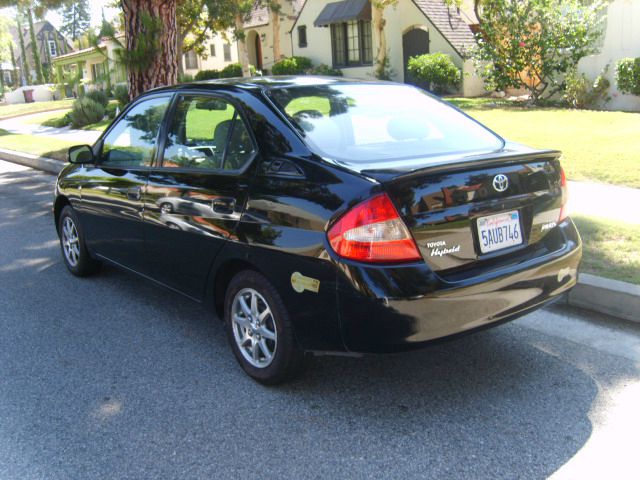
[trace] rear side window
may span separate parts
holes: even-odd
[[[463,153],[489,152],[502,148],[504,142],[489,130],[460,112],[413,87],[389,84],[333,84],[298,86],[271,90],[270,95],[277,105],[293,122],[304,136],[311,148],[321,155],[351,164],[366,164]]]
[[[159,129],[170,101],[170,97],[160,97],[142,101],[132,107],[122,119],[118,121],[105,137],[103,141],[101,160],[101,165],[110,166],[125,166],[129,167],[144,166],[150,166],[155,155],[157,138]]]
[[[184,96],[179,99],[169,131],[163,155],[163,167],[176,168],[196,168],[220,170],[239,170],[251,159],[255,150],[246,126],[232,104],[221,98],[206,96]]]

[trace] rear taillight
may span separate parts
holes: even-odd
[[[334,251],[341,257],[353,260],[367,262],[407,262],[419,260],[421,256],[411,235],[388,196],[383,193],[357,205],[344,214],[328,231],[328,240]]]
[[[568,208],[567,204],[568,200],[568,189],[566,177],[564,170],[561,166],[560,171],[560,176],[561,198],[561,208],[558,221],[559,222],[563,221],[568,215]]]

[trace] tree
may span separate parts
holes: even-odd
[[[389,63],[387,55],[388,53],[387,48],[385,31],[386,21],[384,17],[384,11],[387,7],[396,5],[399,0],[371,0],[372,8],[372,22],[377,33],[378,43],[378,47],[376,57],[376,68],[375,72],[376,78],[381,79],[389,80],[390,75],[388,65]]]
[[[581,0],[474,0],[474,10],[479,22],[479,32],[476,37],[477,45],[471,53],[486,83],[493,88],[503,90],[507,88],[523,88],[529,91],[533,104],[546,97],[550,97],[564,88],[564,75],[577,66],[580,59],[597,51],[597,43],[603,32],[605,2],[598,0],[586,2]],[[450,4],[456,0],[448,0]]]
[[[120,52],[120,59],[128,68],[128,81],[130,97],[134,98],[146,90],[160,86],[176,84],[178,79],[177,34],[176,0],[119,0],[124,14],[124,23],[126,50]]]
[[[23,20],[22,7],[19,3],[17,6],[16,22],[19,42],[21,61],[20,69],[23,83],[30,85],[31,83],[31,78],[30,69],[26,52],[25,43],[24,45]]]
[[[251,11],[256,3],[255,0],[204,0],[210,16],[217,19],[218,31],[224,31],[230,28],[233,29],[234,37],[238,44],[239,62],[242,67],[242,72],[243,76],[250,76],[249,59],[245,38],[244,26],[244,22],[247,16]]]
[[[62,25],[59,30],[74,41],[89,29],[90,21],[91,20],[88,0],[74,0],[73,2],[63,4],[63,7],[59,11],[59,13],[62,18]]]
[[[40,58],[39,45],[37,41],[34,29],[33,18],[33,10],[31,5],[29,4],[26,9],[26,12],[29,29],[30,41],[32,48],[32,54],[35,68],[36,72],[36,78],[37,84],[44,84],[44,77],[41,60]]]
[[[269,9],[270,14],[270,18],[272,26],[273,42],[273,54],[274,62],[278,62],[282,57],[280,41],[280,17],[282,9],[281,2],[280,0],[267,0],[267,5]]]

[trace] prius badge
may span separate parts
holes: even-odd
[[[493,185],[494,189],[498,192],[503,192],[507,190],[509,186],[509,181],[507,176],[503,174],[497,174],[493,179]]]

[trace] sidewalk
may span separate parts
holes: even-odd
[[[60,128],[43,126],[38,124],[33,124],[24,122],[34,117],[40,116],[43,112],[36,113],[4,120],[0,120],[0,128],[16,134],[20,134],[33,135],[59,139],[80,144],[93,144],[101,134],[101,131],[72,129],[71,127],[66,127]]]
[[[568,181],[569,200],[568,204],[569,215],[576,214],[599,217],[636,225],[640,224],[640,189],[599,183]]]

